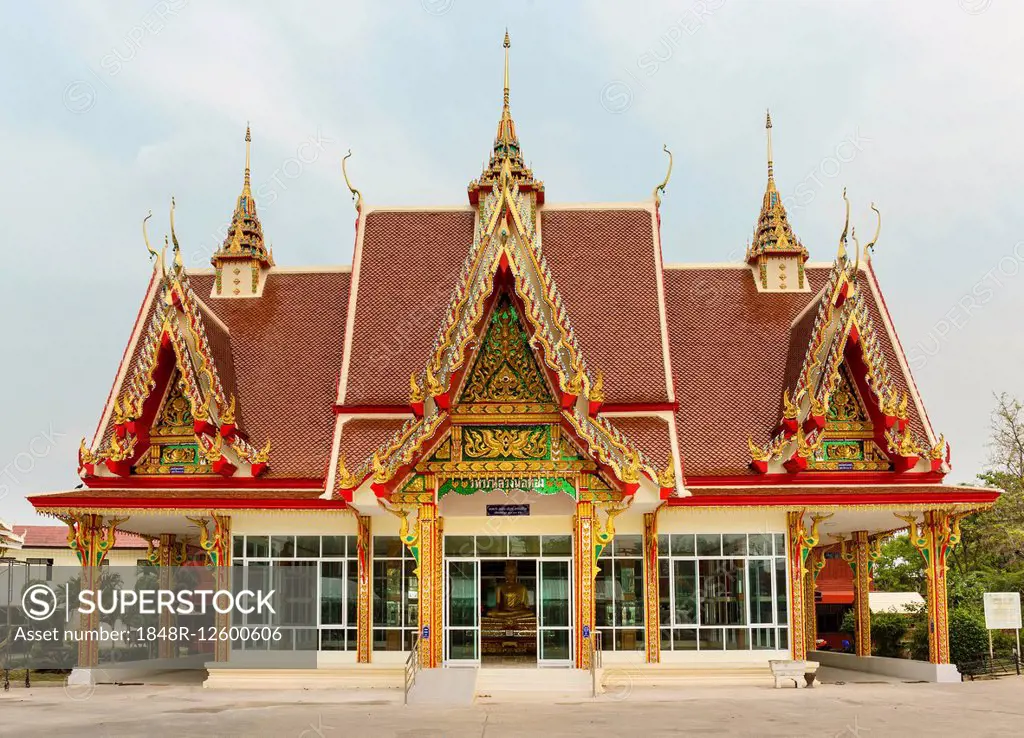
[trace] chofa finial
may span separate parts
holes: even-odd
[[[354,188],[347,174],[347,168],[346,161],[353,155],[350,148],[342,160],[342,165],[343,175],[346,185],[350,191],[353,200],[355,204],[355,208],[358,214],[360,212],[361,208],[362,195],[358,189]]]
[[[668,183],[672,172],[673,162],[673,156],[671,152],[667,147],[667,144],[663,144],[663,150],[669,157],[668,169],[662,182],[657,185],[651,193],[656,205],[660,205],[661,201],[660,194],[665,192]]]

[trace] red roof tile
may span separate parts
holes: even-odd
[[[604,418],[610,423],[616,427],[645,457],[659,472],[663,470],[667,464],[667,460],[671,452],[671,430],[667,421],[656,417],[622,417],[614,416]]]
[[[348,301],[349,273],[333,271],[301,273],[271,272],[261,297],[252,299],[208,298],[214,277],[205,273],[189,277],[197,294],[230,330],[230,346],[238,379],[239,404],[245,409],[243,429],[253,444],[261,447],[269,439],[272,443],[267,477],[323,478],[330,457],[335,418],[333,408],[341,362]]]
[[[58,548],[63,549],[69,547],[67,538],[69,530],[66,525],[54,526],[19,526],[14,526],[18,535],[24,536],[23,548]],[[135,534],[119,531],[116,536],[114,549],[147,549],[147,540]]]
[[[814,308],[800,316],[827,279],[828,268],[814,267],[806,269],[812,293],[758,293],[748,268],[705,268],[666,269],[666,296],[671,348],[678,404],[677,427],[686,475],[752,475],[747,438],[765,444],[779,419],[782,391],[799,369],[814,321]],[[860,279],[860,288],[867,300],[895,387],[902,392],[908,385],[868,280]],[[920,417],[912,403],[909,410],[912,429],[923,434]]]
[[[611,210],[541,209],[542,248],[591,371],[603,370],[608,403],[646,403],[667,401],[657,290],[657,269],[651,212],[642,208]],[[399,405],[407,403],[409,374],[422,371],[474,235],[473,211],[377,211],[367,214],[359,269],[354,328],[344,404],[349,405]]]

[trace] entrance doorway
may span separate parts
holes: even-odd
[[[570,666],[573,662],[573,642],[572,561],[564,536],[551,536],[552,542],[542,541],[548,536],[510,537],[535,539],[523,553],[516,544],[494,536],[480,537],[487,545],[474,545],[473,537],[453,536],[445,538],[445,661],[449,664],[482,664],[488,666]]]

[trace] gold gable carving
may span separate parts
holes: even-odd
[[[845,365],[841,365],[838,376],[829,398],[822,441],[818,446],[810,463],[811,468],[824,471],[883,471],[891,469],[891,462],[874,440],[874,426],[864,409],[864,405]]]
[[[518,311],[507,296],[502,296],[495,307],[483,341],[468,376],[460,401],[464,403],[492,402],[507,403],[553,403],[553,397],[545,376],[536,361],[529,344],[529,337],[522,325]]]

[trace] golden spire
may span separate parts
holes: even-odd
[[[504,111],[508,111],[510,102],[509,66],[510,42],[509,34],[507,28],[506,29],[503,44],[505,51],[504,74],[504,82],[503,101]]]
[[[503,174],[517,184],[523,190],[531,190],[537,192],[539,204],[543,202],[543,183],[534,181],[532,170],[525,163],[520,147],[515,124],[510,111],[510,39],[507,29],[503,40],[504,58],[503,97],[502,110],[491,154],[479,178],[469,185],[470,201],[475,204],[479,199],[479,191],[488,191],[496,184],[502,181]]]
[[[771,135],[772,122],[769,110],[766,114],[768,180],[752,243],[747,250],[747,261],[752,264],[769,255],[796,255],[804,261],[808,259],[808,252],[794,234],[788,220],[787,214],[774,180],[773,155]]]
[[[212,262],[216,267],[221,256],[245,257],[255,260],[266,266],[274,264],[272,258],[264,243],[262,228],[256,209],[256,204],[251,189],[250,167],[251,163],[251,127],[247,124],[245,139],[245,164],[243,186],[239,196],[222,246],[213,256]]]
[[[251,132],[249,123],[247,121],[247,126],[245,138],[246,145],[245,168],[244,172],[243,195],[247,195],[251,196],[250,183],[250,164],[251,142]]]

